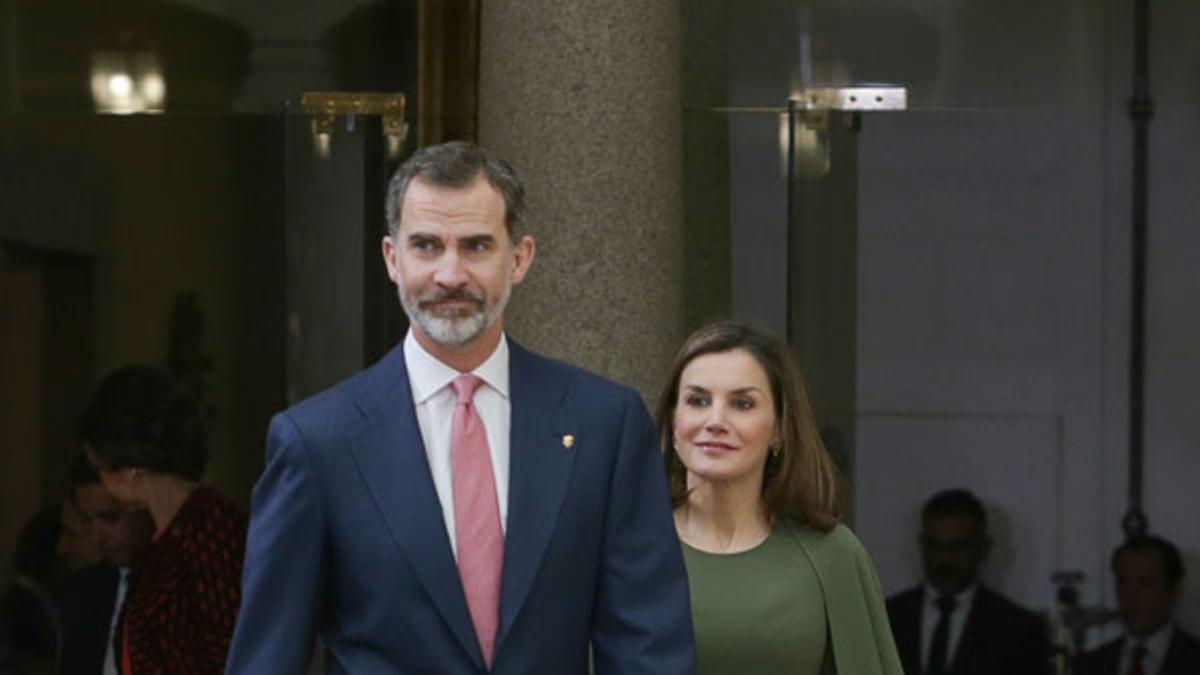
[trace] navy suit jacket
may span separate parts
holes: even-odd
[[[1195,675],[1200,672],[1200,641],[1176,627],[1168,646],[1159,675]],[[1117,638],[1094,650],[1082,654],[1076,666],[1076,672],[1080,675],[1117,675],[1124,638]]]
[[[1049,671],[1048,640],[1044,623],[1038,616],[979,584],[952,661],[947,671],[949,675],[1043,675]],[[921,624],[924,587],[920,586],[888,598],[887,606],[890,622],[906,675],[921,675]]]
[[[326,669],[330,674],[483,673],[486,669],[469,614],[416,418],[401,345],[364,372],[276,416],[269,427],[266,467],[254,490],[240,613],[226,670],[230,675],[304,673],[318,634],[326,649]],[[571,366],[532,354],[510,341],[510,480],[498,632],[491,673],[587,673],[590,645],[597,673],[694,673],[694,650],[686,576],[673,522],[655,430],[637,393]]]
[[[71,579],[64,594],[60,616],[61,630],[61,642],[59,668],[60,675],[98,675],[103,672],[104,661],[108,648],[120,576],[119,568],[105,563],[100,563],[83,569]]]

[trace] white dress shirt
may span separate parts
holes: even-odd
[[[973,584],[954,596],[956,602],[955,609],[951,612],[945,664],[948,670],[952,663],[970,610],[974,600],[977,584]],[[928,665],[934,632],[941,615],[937,603],[940,593],[929,584],[925,584],[921,621],[922,661],[922,669]]]
[[[103,675],[119,675],[114,645],[114,639],[123,604],[128,590],[130,567],[119,567],[119,580],[116,592],[113,613],[110,619],[107,644],[102,671]]]
[[[1127,634],[1122,645],[1118,673],[1123,674],[1128,672],[1133,660],[1133,651],[1137,644],[1145,645],[1146,652],[1143,658],[1144,671],[1146,675],[1157,675],[1161,670],[1174,630],[1172,623],[1167,623],[1166,625],[1143,640],[1139,640],[1133,636]]]
[[[404,341],[404,356],[417,419],[436,491],[442,508],[445,525],[453,553],[457,556],[451,457],[451,426],[458,399],[451,384],[461,373],[429,354],[417,341],[410,330]],[[511,407],[509,396],[509,349],[503,333],[497,348],[473,373],[484,382],[473,395],[473,404],[483,423],[489,447],[498,501],[502,529],[506,529],[509,464],[509,450]]]

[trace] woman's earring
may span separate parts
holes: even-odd
[[[771,457],[776,459],[780,456],[781,448],[780,444],[776,443],[769,446],[769,449]]]

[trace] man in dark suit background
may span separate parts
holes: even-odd
[[[587,674],[590,648],[597,673],[683,674],[695,672],[688,590],[653,425],[639,396],[630,389],[523,349],[505,336],[502,319],[511,288],[522,281],[534,257],[534,240],[522,231],[523,189],[510,166],[470,143],[451,143],[421,149],[396,172],[389,189],[383,257],[412,326],[402,345],[360,374],[274,417],[269,430],[266,467],[254,490],[240,613],[227,668],[229,674],[302,673],[319,635],[329,673],[510,673]],[[579,298],[568,288],[563,302]]]
[[[1048,642],[1043,620],[979,582],[979,571],[991,547],[984,507],[978,498],[967,490],[956,489],[940,492],[929,499],[923,507],[920,545],[926,582],[889,598],[887,604],[890,622],[905,671],[909,675],[1040,675],[1048,671]]]
[[[1076,671],[1080,675],[1194,675],[1200,672],[1200,641],[1173,624],[1174,613],[1182,591],[1184,575],[1182,557],[1174,544],[1161,537],[1148,535],[1129,539],[1114,551],[1111,562],[1120,614],[1125,631],[1125,635],[1081,656]]]
[[[101,483],[99,476],[82,455],[72,464],[70,479],[71,483],[69,499],[72,505],[84,518],[89,535],[93,538],[104,561],[80,570],[70,581],[63,596],[61,615],[62,646],[60,651],[59,672],[63,675],[117,675],[117,665],[112,642],[112,635],[125,593],[130,566],[152,538],[155,526],[148,512],[123,505],[110,495]]]

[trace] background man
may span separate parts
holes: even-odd
[[[76,505],[73,499],[69,498],[62,504],[60,520],[61,530],[57,544],[57,554],[67,573],[72,575],[87,567],[103,561],[103,557],[98,548],[95,538],[91,533],[89,519]]]
[[[110,495],[84,456],[80,455],[72,465],[69,501],[83,517],[103,561],[80,571],[71,581],[64,596],[62,611],[62,648],[60,656],[60,672],[64,675],[116,675],[117,671],[112,642],[112,636],[126,591],[129,571],[134,561],[150,540],[154,531],[153,521],[145,510],[133,509],[123,505]]]
[[[1048,671],[1048,647],[1044,624],[1037,616],[984,586],[979,580],[979,571],[991,547],[984,508],[980,500],[967,490],[947,490],[932,496],[923,508],[920,540],[926,583],[888,598],[888,609],[890,621],[906,674],[913,675],[1013,675],[1040,674]]]
[[[33,672],[38,673],[52,669],[60,641],[59,603],[64,567],[57,553],[61,530],[61,505],[53,505],[39,510],[22,527],[12,561],[12,576],[6,586],[0,587],[0,626],[5,634],[4,641],[8,653],[1,656],[11,660],[12,668],[19,673]]]
[[[1181,556],[1174,544],[1158,536],[1144,536],[1128,540],[1113,552],[1111,564],[1115,579],[1118,604],[1126,634],[1081,657],[1076,671],[1082,675],[1193,675],[1200,672],[1200,642],[1173,624],[1174,612],[1182,591],[1184,568]]]
[[[534,239],[521,231],[524,189],[508,165],[469,143],[453,143],[421,149],[397,171],[388,190],[388,233],[382,241],[384,260],[412,326],[403,343],[365,372],[276,416],[269,431],[266,467],[254,491],[240,615],[227,673],[302,673],[318,632],[327,650],[327,670],[336,673],[586,673],[591,646],[597,673],[694,673],[694,654],[687,586],[652,424],[638,395],[630,389],[525,350],[503,334],[504,311],[512,287],[522,282],[534,258]]]

